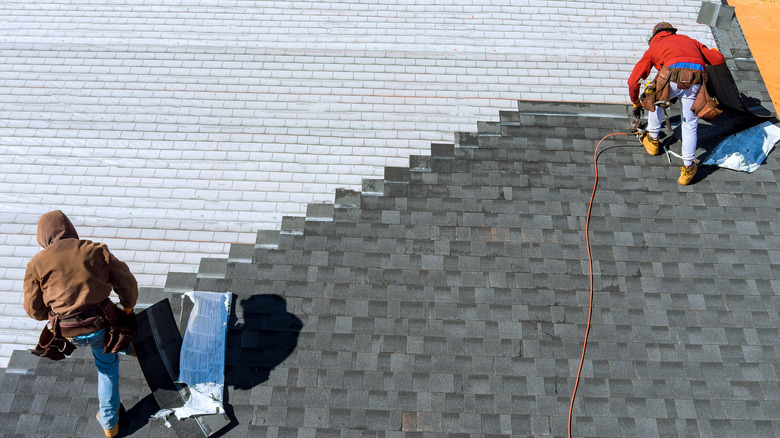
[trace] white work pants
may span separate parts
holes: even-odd
[[[679,96],[682,107],[682,123],[681,127],[682,135],[682,151],[681,155],[686,166],[692,165],[692,161],[695,157],[695,151],[697,147],[697,138],[698,116],[690,110],[701,86],[695,84],[686,90],[680,90],[674,82],[669,84],[670,88],[670,94],[669,99]],[[648,123],[647,130],[652,137],[657,139],[661,128],[663,113],[662,108],[656,107],[656,111],[648,113]]]

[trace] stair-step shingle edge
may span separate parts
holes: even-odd
[[[184,293],[193,291],[197,281],[197,273],[169,272],[167,276],[165,285],[163,291],[167,293]]]
[[[32,354],[26,350],[17,350],[12,353],[9,362],[5,370],[5,374],[17,374],[28,375],[35,374],[38,362],[40,358]]]
[[[409,158],[410,165],[409,168],[410,172],[430,172],[432,169],[432,156],[415,155],[411,155]]]
[[[323,203],[309,203],[307,206],[306,216],[305,221],[315,221],[319,222],[326,221],[333,221],[334,208],[335,208],[333,204]]]
[[[431,157],[435,159],[455,159],[455,145],[448,143],[431,143]]]
[[[301,216],[283,216],[281,226],[279,233],[282,235],[302,235],[305,227],[306,218]]]
[[[228,258],[215,258],[205,257],[201,259],[197,274],[197,278],[224,278],[226,277]]]
[[[629,105],[621,104],[593,103],[581,102],[549,102],[526,100],[518,100],[518,111],[523,114],[528,115],[548,115],[578,117],[621,118],[629,119],[631,117]]]
[[[408,183],[410,180],[410,171],[408,167],[385,167],[384,174],[384,181],[387,183]]]
[[[336,189],[334,209],[355,208],[360,208],[360,192],[358,191],[347,189]]]
[[[235,243],[231,244],[228,257],[228,263],[252,263],[254,255],[255,248],[255,244],[243,244]]]
[[[470,132],[456,132],[454,135],[454,142],[456,147],[463,148],[478,148],[478,134]]]
[[[256,237],[255,248],[259,248],[274,249],[278,248],[280,230],[257,230]]]
[[[384,193],[384,179],[369,179],[367,178],[362,180],[362,190],[361,192],[363,196],[382,196]]]
[[[135,308],[138,311],[147,308],[157,302],[165,298],[170,294],[166,292],[164,288],[154,287],[139,287],[138,299]]]
[[[477,121],[477,132],[479,136],[501,136],[500,128],[501,124],[500,122],[486,121]]]

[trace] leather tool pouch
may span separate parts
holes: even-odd
[[[668,85],[669,81],[670,69],[664,65],[653,80],[648,85],[640,96],[640,101],[642,105],[647,111],[654,112],[656,111],[656,104],[660,102],[661,105],[668,104],[669,95],[670,93]]]
[[[48,325],[43,327],[38,343],[34,349],[29,351],[34,355],[47,358],[56,361],[64,359],[74,352],[76,347],[69,340],[62,336],[59,324],[59,318],[55,316],[51,330]]]
[[[108,322],[106,342],[104,349],[104,353],[118,353],[127,349],[132,342],[133,337],[137,329],[137,323],[134,313],[127,314],[122,310],[118,309],[116,305],[108,299],[106,302],[101,303],[100,307]]]
[[[639,99],[641,104],[643,108],[649,111],[655,111],[656,93],[655,86],[655,82],[649,82],[641,94]]]
[[[712,121],[722,114],[724,112],[719,107],[719,103],[716,97],[710,96],[708,89],[705,75],[704,81],[691,107],[691,111],[695,113],[699,118],[708,122]]]

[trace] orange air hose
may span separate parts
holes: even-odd
[[[598,150],[603,141],[611,136],[620,135],[630,135],[626,133],[612,133],[602,138],[598,143],[594,152],[594,161],[595,175],[593,188],[587,212],[585,230],[586,245],[589,265],[589,272],[590,292],[587,321],[581,356],[569,407],[568,416],[568,437],[572,438],[572,416],[574,403],[584,361],[591,321],[594,291],[593,266],[589,238],[589,225],[592,207],[598,182]]]

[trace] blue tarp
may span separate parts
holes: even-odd
[[[192,292],[187,294],[195,303],[186,329],[181,352],[179,375],[179,381],[191,387],[199,383],[213,382],[220,385],[224,384],[225,343],[231,298],[231,293]]]
[[[182,344],[179,367],[179,382],[187,384],[190,394],[183,407],[162,410],[153,416],[165,419],[172,413],[179,419],[186,418],[195,415],[215,414],[224,413],[223,398],[226,336],[232,297],[231,293],[191,292],[185,294],[194,302]]]
[[[740,171],[751,172],[757,170],[780,139],[780,128],[768,122],[758,125],[728,137],[719,143],[702,161],[702,165],[712,165]]]

